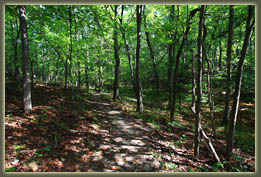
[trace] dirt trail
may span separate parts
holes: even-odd
[[[109,131],[109,137],[103,137],[105,141],[99,145],[98,149],[102,149],[103,160],[103,164],[104,168],[96,170],[101,171],[99,170],[108,171],[115,171],[113,170],[122,171],[156,171],[160,166],[159,159],[153,157],[152,152],[152,148],[151,144],[154,144],[154,148],[157,145],[149,137],[149,133],[151,133],[148,127],[146,127],[140,122],[134,119],[129,117],[123,112],[115,107],[107,100],[101,95],[95,93],[94,97],[90,98],[90,103],[94,104],[97,109],[96,112],[100,114],[103,118],[102,128]]]

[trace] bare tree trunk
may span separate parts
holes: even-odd
[[[252,32],[253,27],[255,23],[254,22],[255,20],[252,21],[252,24],[251,22],[254,12],[254,6],[250,5],[248,7],[248,15],[246,23],[246,27],[245,36],[242,49],[241,52],[240,58],[238,63],[238,67],[236,76],[235,85],[235,89],[233,103],[230,118],[229,126],[229,130],[227,135],[227,139],[226,156],[227,160],[229,160],[232,154],[234,137],[235,133],[235,129],[238,111],[240,95],[240,92],[242,79],[243,65],[246,54],[247,49]]]
[[[69,9],[69,25],[70,41],[70,49],[69,53],[70,63],[70,78],[71,86],[73,86],[73,79],[72,64],[72,13],[71,9],[72,11],[72,6],[70,6]]]
[[[219,61],[219,69],[221,72],[222,68],[222,43],[220,38],[220,47],[219,45],[220,50]]]
[[[24,111],[27,112],[31,112],[32,110],[31,90],[30,83],[31,85],[30,76],[30,63],[29,52],[28,41],[27,26],[26,21],[25,6],[21,5],[23,6],[19,6],[20,16],[20,26],[22,45],[22,54],[23,72],[23,99]]]
[[[192,98],[191,109],[193,114],[197,113],[195,111],[195,105],[196,105],[195,101],[196,89],[195,84],[196,86],[195,79],[196,81],[196,76],[194,63],[195,59],[194,51],[190,46],[189,44],[189,47],[191,52],[192,58],[192,62],[191,60],[192,64]]]
[[[131,82],[133,86],[134,91],[136,92],[136,88],[134,79],[133,68],[131,58],[129,45],[127,41],[126,36],[125,30],[122,25],[123,23],[123,19],[124,5],[122,5],[122,8],[120,22],[120,28],[124,42],[127,56],[128,58],[129,65],[131,77]]]
[[[137,27],[137,38],[136,55],[136,88],[137,106],[137,111],[138,113],[142,113],[143,111],[142,92],[142,85],[140,75],[140,59],[139,61],[140,53],[140,47],[141,31],[142,13],[142,5],[137,5],[136,8]]]
[[[80,89],[81,85],[81,73],[80,62],[78,62],[78,81],[77,85]]]
[[[74,14],[73,18],[74,16],[75,31],[75,36],[76,50],[77,56],[76,54],[77,59],[79,56],[78,41],[78,37],[77,24],[76,13],[74,13]],[[81,74],[80,61],[77,62],[78,68],[78,75],[77,73],[78,78],[76,84],[77,82],[77,87],[80,88],[81,86]]]
[[[169,94],[168,109],[170,110],[172,106],[171,106],[173,95],[173,67],[175,51],[175,44],[173,40],[175,40],[177,32],[175,34],[175,35],[173,34],[168,37],[170,37],[172,41],[168,46],[168,90]],[[169,17],[169,19],[170,23],[173,23],[175,12],[175,7],[173,4],[171,7],[171,11]],[[177,31],[177,29],[175,30]]]
[[[153,66],[154,78],[156,88],[157,94],[159,90],[159,80],[158,71],[155,59],[155,57],[152,45],[151,46],[150,36],[147,25],[145,13],[145,7],[144,5],[143,15],[144,21],[144,25],[146,40],[148,47],[149,47],[150,55],[152,62]]]
[[[85,62],[85,74],[86,82],[85,82],[87,90],[89,90],[89,82],[88,69],[88,64],[86,60]]]
[[[232,51],[233,37],[233,33],[234,15],[234,10],[233,5],[230,5],[230,9],[229,24],[229,30],[227,46],[228,46],[227,51],[227,75],[226,88],[227,86],[226,94],[226,98],[224,114],[223,121],[224,124],[228,124],[227,123],[229,116],[230,103],[231,95],[231,63]]]
[[[171,111],[170,116],[171,119],[174,119],[174,114],[176,110],[176,103],[177,87],[178,71],[180,61],[180,57],[182,53],[183,48],[185,43],[185,40],[187,36],[191,26],[192,22],[192,20],[197,11],[199,11],[198,7],[197,9],[192,10],[190,13],[190,19],[187,24],[187,26],[182,38],[182,42],[180,46],[179,50],[176,57],[175,69],[173,74],[173,95]]]
[[[18,80],[20,73],[19,74],[18,60],[18,50],[17,52],[19,38],[20,30],[18,25],[17,18],[16,19],[16,30],[17,34],[15,43],[14,48],[14,54],[15,68],[15,76]]]
[[[200,11],[200,18],[199,22],[198,39],[197,38],[198,45],[198,64],[197,83],[197,90],[196,88],[197,96],[196,108],[195,123],[195,131],[194,150],[194,156],[197,157],[199,156],[199,151],[200,135],[200,131],[201,127],[200,120],[201,119],[200,114],[200,109],[202,90],[202,51],[202,31],[203,23],[204,19],[205,7],[206,6],[202,5]]]
[[[114,11],[115,20],[114,25],[114,31],[113,35],[114,45],[114,56],[116,64],[115,63],[114,78],[114,83],[113,96],[113,100],[114,100],[118,99],[119,95],[119,85],[120,69],[120,60],[118,50],[119,50],[118,47],[118,39],[117,24],[116,20],[118,13],[117,15],[117,10],[118,6],[116,5],[115,4]]]

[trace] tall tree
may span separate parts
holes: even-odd
[[[229,130],[227,135],[227,139],[226,156],[227,160],[229,160],[232,154],[233,146],[234,142],[235,129],[237,118],[239,103],[241,86],[242,78],[243,66],[249,42],[253,29],[255,22],[255,20],[251,20],[254,15],[254,7],[253,5],[249,5],[248,8],[248,16],[246,21],[246,25],[245,36],[242,49],[241,51],[240,58],[238,64],[235,83],[235,90],[234,95],[232,108],[230,116],[229,125]]]
[[[142,5],[137,5],[136,8],[136,13],[137,31],[137,37],[136,54],[136,88],[137,106],[137,112],[142,113],[143,111],[142,93],[142,84],[140,76],[140,48],[141,32],[142,14],[142,9],[143,9]]]
[[[203,59],[202,52],[202,32],[205,9],[205,7],[206,6],[202,5],[200,11],[199,23],[198,34],[197,42],[198,50],[198,64],[197,83],[197,87],[196,91],[197,95],[196,107],[195,122],[195,131],[194,150],[194,156],[198,158],[199,152],[200,132],[201,125],[200,122],[201,117],[200,116],[200,109],[202,90],[202,57]]]
[[[20,16],[20,29],[21,33],[22,49],[22,55],[23,73],[23,99],[24,111],[27,112],[31,112],[32,110],[31,90],[30,71],[30,60],[29,55],[28,38],[27,29],[26,14],[26,10],[24,5],[20,5],[22,6],[19,6]]]
[[[13,51],[14,49],[13,53],[14,52],[13,54],[15,66],[15,71],[14,73],[16,78],[19,78],[19,74],[18,61],[18,50],[17,52],[19,38],[20,34],[20,31],[17,20],[17,16],[15,19],[16,34],[16,38],[15,39],[13,35]],[[11,24],[12,26],[12,33],[14,36],[13,29],[14,31],[13,23]]]
[[[177,26],[176,24],[176,29],[174,34],[172,33],[168,36],[171,40],[170,44],[168,44],[168,84],[169,98],[168,107],[169,109],[173,106],[171,106],[173,94],[173,75],[173,67],[175,51],[175,46],[177,31]],[[172,24],[174,20],[175,10],[175,6],[173,5],[172,4],[171,9],[169,16],[169,23]]]
[[[130,71],[131,77],[131,82],[133,86],[134,91],[136,92],[136,88],[134,79],[134,75],[133,70],[132,61],[130,53],[130,48],[126,38],[126,32],[123,26],[123,19],[124,9],[124,5],[122,5],[121,16],[120,20],[119,18],[120,22],[120,29],[124,42],[126,52],[128,59]]]
[[[232,52],[233,36],[234,14],[234,10],[233,5],[230,5],[230,9],[229,24],[228,28],[229,31],[227,45],[227,73],[226,90],[226,95],[225,108],[224,112],[223,123],[227,124],[227,122],[229,115],[230,102],[231,94],[231,62]]]
[[[120,69],[120,61],[119,54],[118,43],[117,20],[116,21],[118,13],[117,8],[118,10],[118,5],[115,5],[114,8],[114,19],[115,17],[114,24],[114,31],[113,35],[114,45],[114,54],[115,62],[114,79],[114,83],[113,96],[113,100],[114,100],[118,99],[119,95],[119,85]]]
[[[171,106],[170,117],[172,119],[174,119],[174,114],[176,110],[176,103],[177,89],[178,71],[179,67],[180,59],[185,42],[187,36],[190,30],[191,24],[192,24],[192,20],[197,11],[199,11],[199,9],[198,8],[191,11],[190,14],[189,20],[187,24],[186,29],[182,37],[182,41],[177,54],[176,59],[175,67],[173,75],[173,97]]]

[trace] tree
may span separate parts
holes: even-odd
[[[114,54],[115,62],[116,62],[115,66],[114,83],[113,96],[113,100],[114,100],[118,99],[119,95],[119,84],[120,68],[120,61],[118,49],[118,36],[117,27],[117,23],[116,19],[118,14],[117,11],[118,6],[116,5],[115,4],[114,11],[114,18],[115,16],[114,23],[114,31],[113,35],[114,45]]]
[[[170,110],[172,106],[171,106],[173,94],[173,75],[173,67],[175,51],[177,30],[177,26],[176,24],[176,29],[174,34],[171,34],[167,36],[171,39],[170,45],[169,43],[168,48],[168,86],[169,98],[168,107]],[[171,7],[171,11],[169,15],[169,23],[172,24],[174,20],[175,11],[175,7],[173,4]]]
[[[137,106],[137,112],[142,113],[143,111],[142,93],[142,85],[140,73],[140,48],[141,30],[142,16],[142,12],[143,6],[141,5],[137,5],[136,8],[136,13],[137,31],[137,37],[136,54],[136,88]]]
[[[192,10],[190,13],[190,18],[188,22],[186,27],[186,31],[184,33],[182,37],[182,41],[177,54],[176,58],[175,69],[173,75],[174,73],[173,80],[173,97],[171,107],[170,119],[174,119],[174,115],[176,110],[176,103],[177,89],[178,71],[179,67],[180,59],[185,42],[187,36],[189,32],[192,22],[192,20],[197,11],[199,11],[198,7],[197,9]]]
[[[31,112],[32,110],[31,90],[30,69],[30,60],[29,56],[28,39],[27,29],[26,16],[26,11],[25,6],[21,5],[20,7],[19,5],[20,17],[20,29],[21,33],[22,49],[22,55],[23,73],[23,99],[24,111],[27,112]]]
[[[205,7],[203,4],[200,9],[199,26],[197,43],[198,49],[198,63],[197,82],[197,87],[196,91],[197,97],[196,105],[195,124],[195,131],[194,150],[194,156],[198,158],[199,152],[200,132],[201,125],[200,124],[200,118],[201,120],[200,113],[200,109],[202,90],[202,57],[203,59],[202,52],[202,32],[205,9]]]
[[[227,124],[227,122],[229,115],[230,102],[231,94],[231,64],[232,50],[233,38],[233,34],[234,16],[234,9],[232,4],[230,7],[229,25],[229,31],[227,45],[227,74],[226,89],[227,87],[226,94],[225,108],[224,112],[223,123]]]
[[[131,82],[133,86],[134,92],[136,92],[136,88],[134,78],[133,69],[131,56],[130,52],[130,48],[126,38],[126,31],[123,26],[123,17],[124,9],[124,5],[122,5],[121,16],[120,20],[119,18],[120,22],[120,29],[122,36],[122,37],[124,41],[126,53],[128,58],[129,66],[130,70]]]
[[[235,90],[234,95],[232,108],[230,116],[229,125],[229,130],[227,136],[226,156],[227,160],[229,160],[231,156],[233,148],[234,141],[235,129],[237,118],[239,104],[240,94],[242,79],[243,66],[249,42],[253,29],[255,22],[252,18],[254,14],[254,6],[250,5],[248,7],[248,16],[246,21],[246,25],[245,36],[242,49],[241,52],[240,58],[238,62],[238,64],[235,83]]]

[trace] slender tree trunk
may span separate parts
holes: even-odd
[[[41,70],[42,82],[45,82],[46,78],[45,80],[45,59],[44,55],[45,57],[44,51],[43,42],[41,42],[42,46],[40,47],[42,47],[41,54],[42,67]],[[40,17],[41,21],[41,30],[42,28],[41,32],[41,36],[42,40],[44,38],[43,23],[43,18],[42,20],[43,15],[41,12],[40,15],[41,19]]]
[[[66,56],[65,63],[65,74],[64,72],[65,78],[65,88],[67,88],[68,78],[68,56]]]
[[[19,6],[20,16],[20,28],[21,32],[22,48],[22,54],[23,72],[23,99],[24,111],[27,112],[31,112],[32,110],[31,90],[30,83],[31,85],[30,76],[30,63],[29,52],[28,41],[27,26],[26,21],[25,6],[21,5],[23,6]]]
[[[14,53],[13,55],[14,61],[15,64],[15,49],[14,51],[15,47],[15,43],[14,32],[14,25],[12,21],[11,20],[11,24],[10,24],[12,31],[12,42]],[[14,71],[11,71],[12,75],[12,77],[15,76],[15,68]]]
[[[235,90],[234,95],[232,108],[230,118],[229,126],[229,130],[227,135],[227,139],[226,156],[227,160],[229,160],[232,154],[233,146],[234,142],[235,129],[238,111],[240,95],[240,92],[242,79],[243,65],[246,54],[247,49],[252,32],[252,31],[254,24],[254,19],[251,24],[251,20],[254,15],[254,6],[250,5],[248,7],[248,15],[246,23],[246,27],[245,36],[238,65],[235,83]]]
[[[201,119],[200,114],[200,109],[202,90],[202,51],[202,31],[203,23],[204,19],[205,7],[206,6],[202,5],[200,11],[200,18],[199,22],[198,39],[197,38],[198,45],[198,64],[197,83],[197,90],[196,88],[197,96],[196,108],[195,123],[195,131],[194,150],[194,156],[197,157],[199,156],[199,151],[200,135],[200,131],[201,127],[200,120]]]
[[[89,82],[88,69],[88,63],[89,62],[85,61],[85,73],[86,83],[86,87],[88,91],[89,89]]]
[[[183,48],[185,43],[185,40],[189,32],[192,22],[192,20],[194,16],[199,9],[195,9],[190,12],[190,19],[188,23],[187,22],[187,26],[182,38],[182,42],[180,46],[179,50],[176,57],[175,69],[173,74],[173,95],[171,111],[170,116],[171,119],[174,119],[174,115],[176,108],[176,104],[177,88],[178,71],[180,61],[180,57],[182,53]]]
[[[115,4],[114,11],[115,20],[114,27],[114,32],[113,36],[114,44],[114,56],[115,60],[116,64],[115,62],[114,79],[114,85],[113,100],[114,100],[118,99],[119,95],[119,85],[120,69],[120,60],[118,50],[119,50],[118,47],[118,37],[117,26],[116,19],[118,14],[117,11],[118,6],[116,5]]]
[[[220,47],[219,45],[220,50],[219,61],[219,69],[221,72],[222,68],[222,43],[220,38]]]
[[[33,89],[34,79],[34,60],[31,60],[30,64],[31,62],[31,89]]]
[[[229,30],[227,46],[228,46],[227,51],[227,75],[226,88],[227,86],[226,95],[225,109],[224,113],[223,122],[225,124],[227,124],[227,123],[229,116],[230,101],[231,95],[231,63],[232,51],[233,37],[233,33],[234,15],[234,10],[233,5],[230,5],[230,9],[229,26]]]
[[[145,5],[144,8],[143,13],[144,23],[143,23],[144,25],[146,40],[150,53],[150,56],[152,61],[153,67],[154,76],[155,86],[158,94],[159,88],[159,80],[158,71],[155,59],[155,57],[152,45],[151,44],[150,36],[147,25],[145,13]]]
[[[126,51],[126,52],[128,59],[130,71],[131,77],[131,82],[134,90],[136,93],[136,88],[134,78],[134,76],[132,62],[131,58],[129,45],[126,38],[126,34],[125,30],[122,25],[123,25],[123,19],[124,5],[122,5],[122,9],[121,13],[120,24],[121,24],[120,27],[121,33],[123,38]]]
[[[196,89],[195,84],[196,86],[195,79],[196,81],[196,76],[194,63],[195,59],[194,51],[190,46],[189,44],[189,47],[191,52],[192,58],[192,62],[191,60],[192,64],[192,100],[191,109],[193,114],[197,113],[195,111],[195,105],[196,105],[195,101]]]
[[[101,87],[102,83],[100,82],[102,82],[101,71],[100,59],[97,60],[99,60],[98,63],[99,63],[98,66],[98,92],[101,92]]]
[[[170,37],[172,41],[168,46],[168,87],[169,97],[168,106],[169,110],[171,109],[172,105],[171,106],[173,95],[173,67],[175,51],[176,46],[174,41],[176,37],[177,32],[176,33],[175,35],[173,34],[168,37]],[[173,23],[175,12],[175,7],[173,4],[171,7],[171,11],[169,17],[170,23]],[[177,29],[175,30],[177,31]]]
[[[70,76],[71,86],[73,86],[73,80],[72,65],[72,10],[71,12],[72,7],[70,5],[69,10],[69,25],[70,39],[70,50],[69,54],[70,62]]]
[[[141,32],[142,14],[142,5],[137,5],[136,8],[137,27],[137,38],[136,55],[136,88],[137,106],[137,111],[138,113],[142,113],[143,111],[142,92],[142,85],[140,75],[140,59],[139,61],[140,53],[140,46]]]
[[[75,36],[76,50],[76,54],[77,52],[76,58],[80,57],[79,56],[78,41],[78,37],[77,24],[76,13],[74,13],[74,14],[73,18],[74,16],[75,31]],[[81,86],[81,72],[80,65],[80,61],[77,62],[78,67],[78,71],[77,76],[78,76],[77,83],[77,87],[80,88]]]
[[[15,68],[15,76],[18,80],[20,73],[19,74],[18,60],[18,50],[17,52],[19,38],[20,30],[18,26],[17,17],[16,19],[16,30],[17,34],[15,43],[14,48],[14,54]]]
[[[78,81],[77,85],[80,89],[81,85],[81,75],[80,62],[78,62]]]

